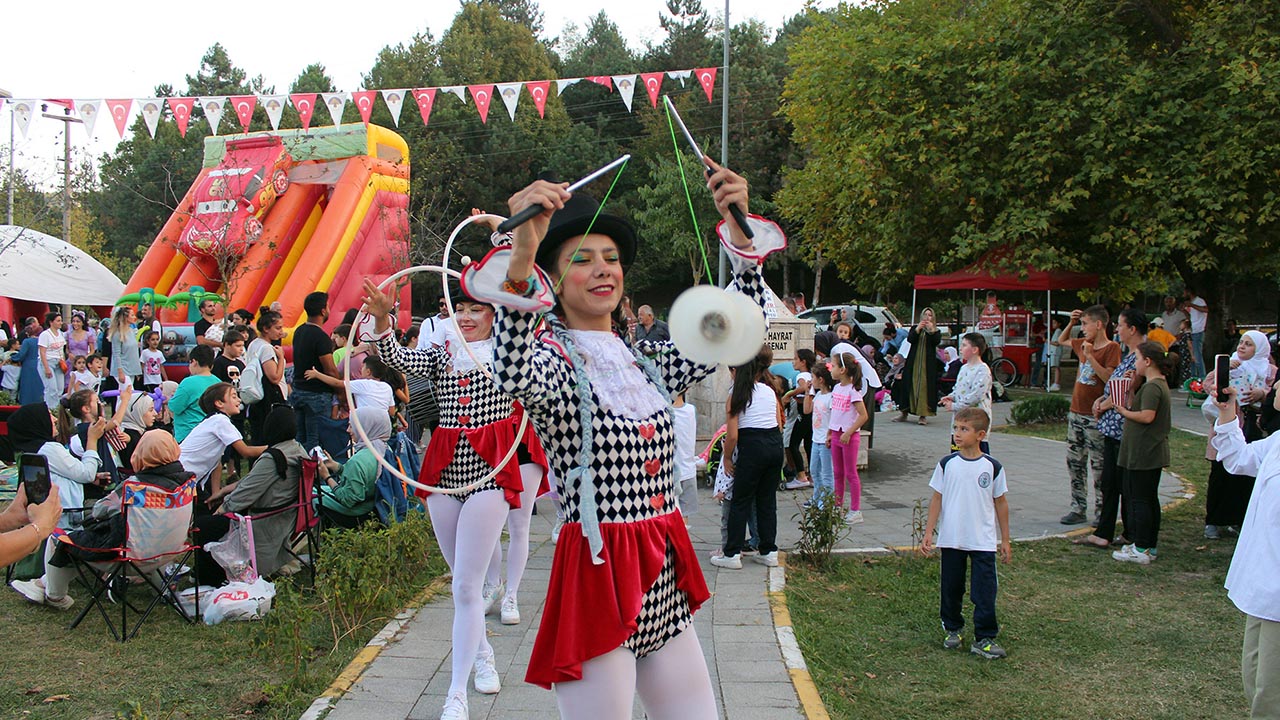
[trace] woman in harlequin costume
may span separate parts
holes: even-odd
[[[444,347],[413,351],[399,345],[391,332],[389,317],[396,299],[365,280],[365,309],[375,318],[376,350],[388,364],[410,375],[430,378],[439,404],[439,427],[432,433],[418,480],[424,485],[460,489],[492,471],[511,449],[522,417],[519,404],[499,390],[483,365],[492,366],[494,307],[466,296],[457,301],[455,315],[469,352],[453,333]],[[524,490],[544,485],[548,461],[531,426],[522,435],[515,455],[493,479],[459,495],[419,491],[425,498],[438,543],[453,573],[452,590],[454,601],[452,676],[442,718],[446,720],[467,720],[467,682],[474,665],[476,690],[490,695],[501,690],[492,647],[487,641],[481,592],[486,569],[510,510],[530,501],[534,494]]]
[[[548,209],[516,230],[512,249],[498,249],[463,272],[463,285],[472,296],[498,303],[495,367],[500,388],[521,400],[548,449],[566,519],[556,548],[546,602],[526,681],[554,689],[562,718],[608,720],[630,718],[637,693],[650,720],[699,720],[719,717],[701,646],[692,627],[692,614],[710,596],[675,500],[674,431],[669,400],[716,369],[685,360],[669,342],[644,348],[651,355],[633,354],[614,331],[626,266],[634,259],[637,242],[633,228],[623,219],[599,213],[596,201],[582,194],[570,195],[563,185],[539,180],[508,200],[513,215],[537,203]],[[730,220],[719,227],[720,240],[732,251],[737,289],[763,305],[764,287],[758,268],[765,255],[786,245],[781,232],[773,223],[751,217],[757,243],[753,246]],[[708,181],[722,216],[729,218],[729,204],[748,205],[747,182],[719,166]],[[554,304],[557,310],[545,316],[551,331],[535,338],[531,330]]]

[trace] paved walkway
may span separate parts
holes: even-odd
[[[766,595],[767,583],[765,567],[748,561],[741,571],[716,570],[705,560],[719,544],[720,509],[704,487],[698,511],[692,515],[691,534],[714,597],[695,617],[695,629],[702,643],[722,714],[730,720],[794,720],[804,717],[780,649]],[[447,591],[419,610],[395,636],[327,716],[331,720],[437,719],[449,684],[449,643],[452,607]],[[866,519],[839,547],[847,551],[910,545],[913,510],[927,512],[928,482],[934,464],[947,450],[949,435],[946,417],[935,418],[929,426],[888,422],[891,413],[877,418],[875,445],[870,454],[871,469],[863,476],[863,508]],[[487,624],[505,689],[493,697],[470,692],[470,712],[473,719],[529,720],[558,717],[552,693],[523,682],[545,596],[553,549],[549,536],[553,507],[544,499],[533,522],[531,556],[520,596],[523,624],[504,627],[492,616]],[[1006,465],[1010,490],[1011,534],[1020,539],[1050,536],[1072,529],[1057,523],[1069,502],[1064,443],[997,433],[991,439],[993,454]],[[793,519],[809,491],[779,493],[779,546],[792,548],[798,536]],[[1162,502],[1181,495],[1181,485],[1167,475],[1161,485]],[[996,423],[1004,423],[1010,404],[996,405]],[[644,717],[637,704],[633,717]]]

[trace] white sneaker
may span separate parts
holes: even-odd
[[[1049,385],[1048,390],[1050,392],[1057,392],[1061,390],[1059,384],[1056,383]]]
[[[812,483],[808,481],[797,478],[786,483],[784,487],[788,490],[794,490],[808,488],[812,487]]]
[[[44,605],[59,610],[68,610],[74,603],[74,599],[69,596],[55,599],[48,596],[42,580],[36,579],[28,581],[15,580],[10,583],[11,587],[22,595],[30,602],[39,605]]]
[[[497,694],[501,689],[501,682],[494,663],[494,656],[492,652],[477,654],[474,664],[474,682],[476,690],[483,694]]]
[[[779,564],[777,550],[766,554],[759,554],[752,559],[768,567],[777,567]]]
[[[851,510],[846,515],[844,519],[846,524],[850,525],[862,523],[864,520],[862,512],[859,510]]]
[[[488,583],[484,584],[482,590],[482,605],[486,615],[491,614],[497,605],[497,601],[504,593],[504,583],[500,582],[496,585],[492,585]]]
[[[741,555],[737,554],[733,556],[717,556],[713,555],[710,559],[710,563],[714,566],[727,569],[742,569]]]
[[[501,623],[504,625],[515,625],[520,623],[520,614],[516,597],[508,594],[504,599],[501,606]]]
[[[469,712],[466,694],[461,692],[455,692],[447,697],[440,719],[441,720],[469,720]]]
[[[1139,551],[1134,544],[1123,545],[1121,550],[1112,552],[1113,559],[1123,562],[1128,562],[1143,565],[1149,565],[1152,561],[1153,557],[1148,551]]]

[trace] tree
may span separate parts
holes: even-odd
[[[1187,6],[1172,15],[1153,3],[1005,0],[978,5],[960,1],[906,0],[843,9],[815,23],[794,46],[784,108],[804,155],[804,168],[790,173],[778,200],[786,217],[799,222],[844,276],[866,288],[901,285],[914,273],[953,269],[996,248],[1008,249],[1003,270],[1033,267],[1101,271],[1104,292],[1123,300],[1143,288],[1163,288],[1178,275],[1221,310],[1234,278],[1276,276],[1280,152],[1273,140],[1280,131],[1280,17],[1222,0]]]

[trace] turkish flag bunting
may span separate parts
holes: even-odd
[[[718,68],[713,67],[709,68],[704,68],[696,69],[695,74],[707,97],[709,102],[711,102]]]
[[[159,98],[144,98],[139,100],[140,111],[150,135],[150,137],[154,139],[163,106],[163,99]]]
[[[92,138],[97,118],[103,101],[99,99],[91,100],[80,100],[78,110],[88,137]]]
[[[544,117],[545,108],[550,85],[550,81],[545,80],[543,81],[533,81],[525,83],[526,88],[532,97],[540,117]]]
[[[394,123],[398,128],[399,119],[404,99],[405,91],[401,89],[390,89],[381,91],[384,102],[387,106]]]
[[[472,85],[467,87],[472,97],[476,104],[482,123],[487,123],[487,116],[492,98],[493,88],[492,84],[484,85]]]
[[[244,132],[248,133],[254,111],[257,101],[256,95],[245,95],[241,96],[232,96],[230,100]]]
[[[352,97],[353,101],[356,105],[363,122],[367,125],[370,121],[371,112],[373,108],[375,95],[377,91],[366,90],[352,92]]]
[[[175,98],[171,97],[166,99],[168,106],[173,114],[181,136],[185,137],[190,119],[195,100],[193,97],[185,97]]]
[[[424,126],[428,125],[436,94],[438,88],[421,88],[413,90],[413,94],[423,120]]]
[[[613,83],[610,76],[587,76],[585,79],[597,84],[605,87],[612,91],[613,88]]]
[[[296,93],[290,95],[290,99],[299,114],[304,129],[309,130],[310,123],[315,109],[315,102],[317,95],[314,93]]]
[[[132,99],[107,99],[105,102],[111,114],[121,138],[122,138],[128,121],[132,104]]]
[[[645,86],[653,107],[655,107],[658,99],[661,87],[663,74],[662,72],[656,72],[652,73],[644,73],[639,75]]]

